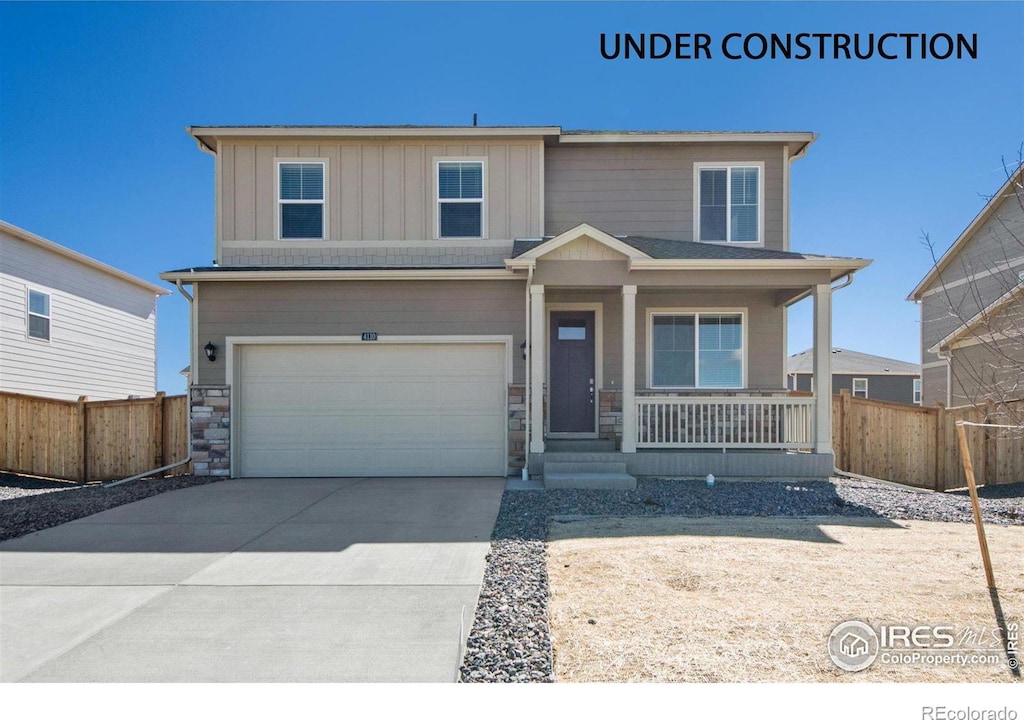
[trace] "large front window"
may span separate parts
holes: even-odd
[[[760,166],[737,166],[714,167],[706,166],[698,168],[698,210],[697,239],[702,242],[761,243],[760,223],[761,171]]]
[[[655,388],[739,388],[743,386],[743,314],[716,312],[666,313],[652,313],[650,325],[650,387]]]
[[[483,161],[441,161],[437,163],[438,215],[438,238],[483,237],[483,204],[484,200]]]
[[[284,240],[315,240],[324,239],[325,179],[325,161],[314,162],[279,162],[279,224],[280,238]]]

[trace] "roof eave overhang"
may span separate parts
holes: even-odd
[[[143,288],[159,296],[168,295],[169,291],[126,272],[59,244],[4,221],[0,221],[0,230],[18,239],[58,255],[92,268],[130,284]]]
[[[280,127],[268,126],[189,126],[186,131],[203,147],[214,153],[220,138],[296,137],[369,138],[385,139],[390,138],[468,137],[527,137],[540,138],[559,135],[562,128],[555,126],[544,126],[484,127],[474,126],[460,127],[444,126],[398,127],[284,126]]]
[[[968,226],[932,267],[926,275],[905,299],[914,302],[920,301],[924,294],[948,265],[973,236],[976,231],[988,220],[995,211],[998,205],[1006,198],[1009,191],[1021,192],[1024,181],[1024,163],[1022,163],[992,197]]]
[[[262,269],[219,271],[215,270],[175,271],[161,273],[160,278],[168,282],[188,284],[204,281],[231,282],[246,281],[341,280],[349,281],[358,280],[385,281],[392,280],[511,280],[519,278],[506,269],[496,268],[474,269],[434,269],[428,268],[406,269],[396,268],[392,269]]]
[[[811,132],[768,132],[764,133],[724,132],[636,133],[610,133],[583,133],[579,134],[563,133],[558,136],[557,144],[648,143],[783,143],[790,147],[790,156],[795,159],[803,155],[818,136]]]
[[[664,271],[695,270],[718,271],[751,270],[829,270],[833,281],[864,268],[870,264],[872,260],[862,259],[805,258],[801,259],[668,259],[623,258],[628,260],[629,271]],[[536,266],[537,257],[529,257],[525,254],[517,258],[510,259],[505,261],[506,268],[513,270],[524,270]]]

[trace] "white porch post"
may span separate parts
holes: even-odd
[[[813,340],[814,344],[813,357],[813,376],[815,380],[815,453],[833,453],[831,422],[831,387],[831,286],[827,284],[817,284],[814,289]]]
[[[623,453],[635,453],[637,433],[636,428],[635,373],[636,333],[636,300],[637,286],[622,286],[622,302],[623,312],[622,335],[623,339],[622,356],[622,438],[621,449]]]
[[[544,453],[544,419],[543,390],[545,379],[545,343],[546,329],[544,285],[531,285],[530,290],[531,333],[529,351],[531,377],[530,384],[530,442],[529,453]]]

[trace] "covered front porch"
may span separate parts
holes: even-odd
[[[526,460],[530,476],[544,475],[546,483],[556,462],[559,473],[600,474],[602,469],[638,475],[749,477],[826,477],[832,473],[831,398],[827,395],[795,396],[786,389],[786,307],[810,295],[814,302],[814,373],[819,377],[830,375],[832,283],[867,263],[861,260],[804,256],[788,252],[611,236],[583,224],[556,238],[518,244],[508,268],[527,274]]]

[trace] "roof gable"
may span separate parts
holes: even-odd
[[[651,256],[625,242],[586,223],[581,224],[553,238],[537,242],[527,249],[520,245],[521,253],[513,252],[513,257],[518,260],[555,259],[575,259],[604,260],[621,258],[640,259],[651,259]]]
[[[1003,202],[1024,190],[1024,162],[1010,175],[1005,183],[989,200],[979,213],[934,265],[908,296],[906,300],[915,301],[920,300],[922,296],[939,277],[939,276],[971,241],[975,235],[996,212]]]

